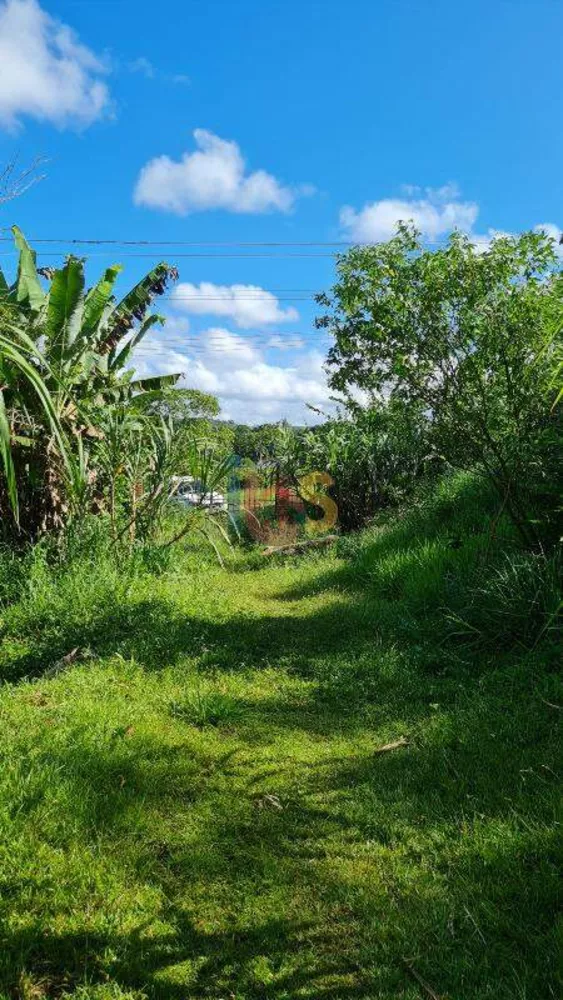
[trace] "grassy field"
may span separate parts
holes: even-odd
[[[452,1000],[545,1000],[560,995],[556,914],[561,838],[558,820],[558,734],[563,698],[558,672],[561,649],[555,629],[556,568],[520,554],[506,524],[491,525],[486,502],[471,478],[449,482],[412,514],[342,544],[337,552],[285,564],[238,557],[225,570],[189,551],[161,574],[81,558],[56,574],[36,555],[20,574],[7,563],[0,585],[5,601],[1,616],[0,693],[0,996],[32,1000],[69,994],[82,1000],[153,997],[165,1000],[298,1000],[414,1000],[435,995]]]

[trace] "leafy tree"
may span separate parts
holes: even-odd
[[[242,459],[247,458],[252,461],[256,461],[256,432],[254,427],[242,424],[233,424],[233,447],[236,454]]]
[[[357,405],[350,407],[346,413],[304,434],[303,444],[309,467],[329,472],[334,481],[330,492],[337,504],[339,512],[339,523],[344,531],[358,530],[381,509],[401,502],[409,495],[424,475],[437,472],[440,465],[432,454],[428,433],[428,421],[419,406],[405,406],[400,400],[393,400],[388,403],[363,408]]]
[[[218,458],[231,454],[233,449],[233,430],[231,425],[217,419],[221,408],[216,397],[198,390],[174,388],[165,392],[154,402],[150,402],[147,411],[150,415],[159,416],[167,422],[172,422],[175,430],[175,473],[181,475],[191,474],[190,464],[193,442],[197,441],[201,447],[212,447]]]
[[[561,341],[555,332],[554,315],[558,304],[555,273],[557,259],[553,242],[540,233],[498,238],[483,253],[461,234],[453,234],[446,248],[435,252],[423,251],[415,230],[403,224],[397,236],[385,244],[353,248],[338,258],[338,280],[330,293],[316,298],[326,311],[316,322],[335,337],[328,359],[331,387],[347,394],[355,386],[427,412],[436,446],[448,462],[460,467],[480,466],[496,485],[504,506],[529,544],[538,542],[538,507],[553,529],[554,476],[560,469],[560,416],[554,409],[553,369]]]
[[[299,480],[309,472],[329,473],[333,481],[329,493],[338,506],[340,527],[345,531],[357,530],[382,508],[402,501],[429,470],[438,471],[439,465],[432,454],[428,436],[428,420],[420,407],[406,406],[398,400],[363,407],[350,401],[346,409],[337,416],[311,429],[279,427],[273,460],[278,472],[299,490]]]
[[[252,426],[241,424],[234,424],[233,450],[241,458],[247,458],[256,463],[268,464],[273,458],[279,451],[280,443],[280,429],[289,428],[288,422],[283,420],[279,422]]]
[[[172,392],[163,395],[161,399],[150,405],[149,412],[161,415],[167,419],[172,419],[176,425],[187,423],[192,424],[196,421],[209,421],[218,416],[220,409],[219,403],[216,397],[196,389],[188,388],[184,389],[176,389]]]

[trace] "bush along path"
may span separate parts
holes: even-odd
[[[425,996],[465,1000],[531,1000],[560,996],[557,975],[558,807],[557,746],[563,696],[558,678],[555,565],[532,566],[508,526],[498,525],[492,543],[483,500],[467,477],[442,488],[412,516],[342,543],[340,549],[288,561],[244,559],[224,570],[189,556],[159,577],[79,561],[59,574],[31,564],[20,595],[3,609],[0,669],[7,680],[0,694],[0,996],[27,1000],[68,995],[86,1000],[221,998],[412,1000]]]

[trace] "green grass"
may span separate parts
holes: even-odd
[[[32,1000],[69,994],[79,1000],[136,998],[242,1000],[413,1000],[425,996],[405,960],[444,998],[455,1000],[541,1000],[559,996],[557,906],[560,847],[557,729],[563,701],[554,613],[558,599],[555,562],[539,566],[519,551],[504,521],[492,532],[488,500],[470,477],[448,481],[410,513],[341,544],[338,553],[264,565],[256,555],[237,559],[225,570],[191,552],[158,576],[98,555],[56,572],[35,555],[1,611],[0,772],[0,996]],[[403,739],[406,744],[378,754],[379,747]]]

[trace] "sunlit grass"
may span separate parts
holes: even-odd
[[[9,681],[0,694],[0,995],[28,1000],[70,994],[78,1000],[224,998],[414,1000],[422,995],[405,959],[444,997],[459,1000],[535,1000],[557,996],[558,732],[562,697],[555,632],[517,627],[531,589],[523,583],[517,598],[502,645],[490,645],[487,616],[473,617],[484,637],[479,643],[455,632],[452,621],[483,587],[514,544],[504,523],[491,541],[490,510],[473,483],[457,480],[409,517],[342,544],[341,553],[263,566],[257,558],[237,560],[224,572],[207,559],[200,568],[189,553],[158,577],[107,563],[97,574],[81,560],[59,574],[39,564],[31,568],[19,600],[3,609],[1,670]]]

